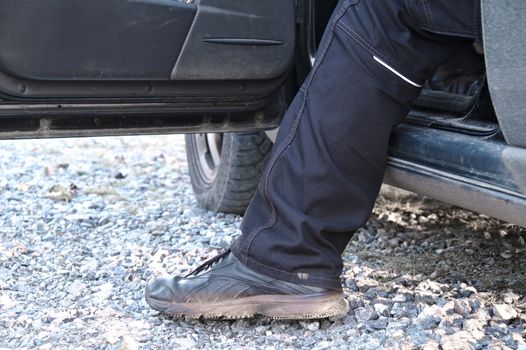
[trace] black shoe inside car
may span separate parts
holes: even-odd
[[[341,291],[337,291],[301,285],[276,279],[259,273],[246,267],[228,250],[224,253],[209,260],[185,277],[165,277],[156,279],[147,286],[145,294],[146,301],[151,307],[168,315],[175,316],[234,319],[251,317],[257,315],[261,315],[276,319],[306,319],[323,318],[344,315],[348,310],[348,304]]]

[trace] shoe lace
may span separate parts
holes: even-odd
[[[196,276],[200,273],[205,271],[209,269],[216,264],[225,257],[230,254],[231,250],[229,249],[224,252],[211,258],[200,265],[195,269],[189,273],[185,276],[183,277],[186,278],[192,276]]]

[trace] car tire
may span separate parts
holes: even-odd
[[[270,156],[272,144],[263,131],[247,133],[226,133],[190,134],[185,136],[187,157],[190,177],[194,193],[199,206],[207,210],[238,214],[243,214],[255,192],[263,171]]]

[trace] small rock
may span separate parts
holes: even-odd
[[[379,282],[373,279],[367,278],[365,279],[363,279],[356,281],[356,284],[360,292],[367,292],[369,289],[374,288],[379,286]]]
[[[185,349],[194,349],[196,346],[196,342],[193,340],[189,338],[179,338],[174,340],[174,341],[178,346],[179,347]]]
[[[431,341],[423,345],[420,349],[423,350],[439,350],[440,348],[440,344],[434,341]]]
[[[369,329],[374,330],[384,330],[387,328],[388,324],[388,319],[386,318],[380,318],[382,319],[373,320],[366,323],[366,327]]]
[[[438,220],[438,215],[434,213],[431,214],[426,217],[430,220],[436,220],[434,221]]]
[[[388,331],[389,330],[394,329],[404,329],[408,327],[410,323],[410,320],[407,318],[401,318],[401,319],[394,321],[390,321],[387,326]]]
[[[426,306],[418,315],[414,321],[414,323],[418,325],[424,329],[429,329],[436,328],[440,324],[442,320],[445,315],[444,311],[437,305],[430,306]]]
[[[485,309],[479,309],[471,316],[475,319],[481,320],[486,322],[488,320],[491,318],[488,311]]]
[[[77,185],[72,184],[68,187],[65,187],[61,185],[55,185],[50,188],[47,193],[46,196],[51,199],[57,201],[63,201],[70,202],[76,194],[78,189]]]
[[[373,320],[378,318],[378,316],[374,308],[369,306],[365,307],[361,307],[354,310],[355,315],[357,320],[361,322],[363,322]]]
[[[114,177],[116,179],[125,179],[127,176],[128,175],[121,172],[119,172],[115,174]]]
[[[76,297],[84,293],[84,291],[88,286],[84,283],[79,280],[74,280],[68,288],[71,292],[70,291],[70,296],[72,296]]]
[[[266,333],[267,329],[267,327],[265,326],[258,326],[255,328],[255,332],[258,334],[262,335]]]
[[[345,281],[345,285],[352,291],[357,292],[359,290],[355,281],[354,278],[347,278]]]
[[[395,303],[391,309],[390,312],[391,315],[397,318],[406,317],[414,317],[418,314],[418,310],[417,310],[415,305],[411,303]]]
[[[511,335],[513,341],[515,341],[517,345],[517,349],[519,350],[526,349],[526,343],[525,339],[519,334],[515,333]]]
[[[313,349],[317,350],[321,350],[328,349],[331,347],[331,343],[329,341],[325,341],[325,340],[317,343],[315,347]]]
[[[405,331],[403,329],[397,328],[388,328],[388,329],[386,332],[386,333],[389,337],[390,338],[396,341],[397,341],[404,338],[406,335]]]
[[[458,300],[458,299],[454,301],[454,309],[453,307],[454,312],[460,315],[465,316],[471,313],[471,308],[468,302],[464,300]]]
[[[444,335],[440,341],[440,344],[443,350],[470,350],[475,349],[474,344],[475,346],[475,340],[471,337],[470,333],[462,331],[451,335]]]
[[[125,335],[121,337],[118,349],[121,350],[138,350],[139,348],[139,346],[136,341],[132,338],[128,336]]]
[[[421,290],[426,290],[426,289],[434,293],[441,293],[449,288],[446,287],[448,286],[442,285],[434,281],[428,280],[425,281],[420,283],[418,287]]]
[[[485,332],[492,335],[496,337],[503,337],[509,334],[509,330],[506,324],[501,322],[496,322],[492,319],[489,323],[489,326],[485,328]]]
[[[17,304],[6,294],[2,294],[1,296],[0,294],[0,309],[8,309],[13,307]]]
[[[423,317],[417,317],[414,322],[415,324],[419,326],[423,329],[427,330],[436,328],[441,322],[441,318],[440,318],[436,316],[427,316]]]
[[[470,287],[464,286],[466,287],[461,287],[461,289],[459,291],[460,296],[467,298],[468,297],[472,296],[472,295],[477,293],[477,291],[474,287]]]
[[[469,332],[474,331],[479,331],[483,329],[486,323],[484,320],[476,319],[468,319],[463,321],[462,329]]]
[[[88,274],[89,273],[96,273],[99,266],[97,260],[93,259],[87,259],[89,260],[85,260],[79,269],[79,272],[84,275]]]
[[[400,350],[410,350],[414,348],[413,344],[407,341],[401,341],[400,343],[399,341],[398,348]]]
[[[349,339],[357,338],[361,336],[362,334],[362,333],[359,329],[355,328],[352,328],[348,330],[347,329],[346,334]]]
[[[373,306],[377,314],[381,316],[389,316],[390,308],[388,305],[378,303]]]
[[[112,296],[112,292],[113,286],[111,283],[106,283],[98,287],[99,291],[94,294],[93,295],[93,299],[95,303],[99,304],[105,301]]]
[[[405,296],[401,294],[398,294],[396,295],[391,299],[393,302],[402,303],[406,301],[406,297]]]
[[[504,302],[508,304],[512,304],[516,302],[521,298],[520,295],[517,294],[513,292],[509,291],[510,292],[503,293],[502,296]]]
[[[357,237],[359,242],[362,243],[366,243],[369,241],[370,237],[369,232],[363,229],[361,230],[359,230]]]
[[[349,308],[352,310],[365,306],[363,300],[355,295],[352,295],[347,298],[349,304]]]
[[[496,317],[497,317],[505,321],[508,321],[513,319],[517,317],[518,315],[517,311],[510,305],[504,304],[495,304],[493,307],[493,311]]]
[[[425,303],[429,305],[434,305],[439,297],[439,294],[434,293],[430,291],[425,290],[423,291],[417,291],[415,295],[415,300],[418,301]]]
[[[395,248],[399,246],[400,244],[400,239],[398,238],[393,238],[388,241],[389,246],[393,248]]]
[[[314,331],[312,332],[319,330],[320,326],[320,323],[316,321],[312,322],[304,321],[300,321],[299,323],[304,329],[308,329],[310,331]]]

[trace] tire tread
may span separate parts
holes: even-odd
[[[243,214],[248,206],[256,190],[263,172],[270,156],[272,144],[263,131],[245,133],[231,133],[223,135],[223,144],[220,164],[217,175],[212,183],[206,183],[199,174],[199,163],[196,152],[195,140],[193,135],[186,135],[186,147],[189,170],[193,189],[199,206],[208,210],[239,214]]]

